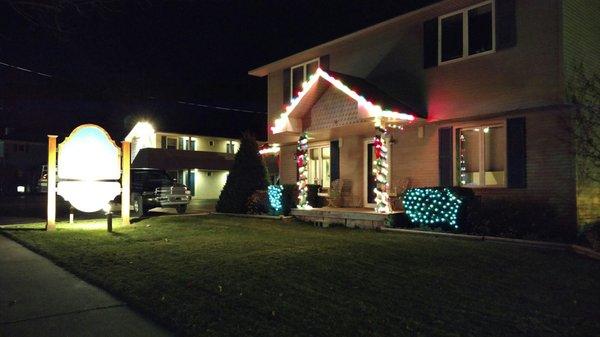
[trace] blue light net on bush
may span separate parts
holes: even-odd
[[[456,229],[458,228],[458,218],[460,209],[463,202],[450,188],[412,188],[407,190],[403,199],[403,203],[406,214],[412,223],[421,226],[428,226],[446,224]]]
[[[274,215],[281,215],[283,208],[283,189],[284,189],[282,185],[269,185],[267,188],[269,203],[270,213]]]

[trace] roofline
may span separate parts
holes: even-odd
[[[333,46],[339,44],[350,41],[354,39],[366,36],[372,33],[385,28],[398,22],[430,10],[450,0],[445,0],[408,12],[382,22],[362,29],[335,39],[296,53],[281,59],[272,62],[249,71],[247,74],[258,77],[263,77],[275,70],[283,68],[293,59],[305,54],[309,56],[314,57],[320,56],[322,50]],[[315,54],[314,56],[310,55]]]

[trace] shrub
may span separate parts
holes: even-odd
[[[535,239],[555,239],[570,240],[570,235],[563,224],[563,227],[556,219],[557,212],[554,207],[545,202],[516,200],[494,199],[475,202],[467,211],[465,224],[463,231],[470,234],[497,236],[512,238]]]
[[[236,213],[247,213],[248,200],[253,193],[258,190],[266,190],[267,186],[267,176],[266,171],[262,157],[258,154],[258,145],[254,137],[244,133],[239,150],[236,154],[233,165],[227,178],[226,184],[221,192],[216,207],[217,212]]]
[[[283,210],[283,185],[269,185],[267,190],[268,202],[268,213],[272,215],[278,215],[282,214]]]
[[[583,243],[588,246],[597,251],[600,252],[600,221],[594,223],[586,225],[582,231],[582,235]]]
[[[412,225],[428,229],[439,228],[445,230],[455,230],[461,227],[464,220],[464,211],[474,198],[472,190],[458,187],[426,187],[424,188],[411,188],[406,191],[403,199],[403,203],[406,214]]]
[[[290,215],[291,209],[297,207],[298,195],[298,188],[296,184],[285,184],[281,186],[283,186],[282,201],[282,214],[288,216],[286,215]]]
[[[268,212],[268,200],[267,191],[261,190],[259,191],[255,191],[249,198],[246,204],[247,212],[249,214],[264,214]]]

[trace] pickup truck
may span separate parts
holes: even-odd
[[[179,214],[185,213],[188,205],[191,199],[191,193],[186,186],[177,182],[168,175],[164,170],[145,168],[131,168],[131,200],[132,210],[131,215],[134,217],[139,217],[145,214],[151,209],[156,207],[167,208],[175,208]]]

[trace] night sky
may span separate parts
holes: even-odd
[[[0,126],[28,126],[30,131],[44,136],[51,129],[60,132],[82,122],[97,122],[121,136],[137,118],[163,116],[161,123],[169,122],[169,114],[196,113],[207,122],[198,130],[216,134],[234,134],[248,128],[262,138],[266,129],[266,80],[247,75],[248,70],[393,17],[407,11],[436,1],[353,1],[349,0],[307,1],[156,1],[44,1],[42,5],[30,6],[28,1],[0,1],[0,62],[29,69],[53,76],[49,77],[17,70],[0,64]],[[264,112],[256,113],[188,107],[180,113],[177,101],[181,101]]]

